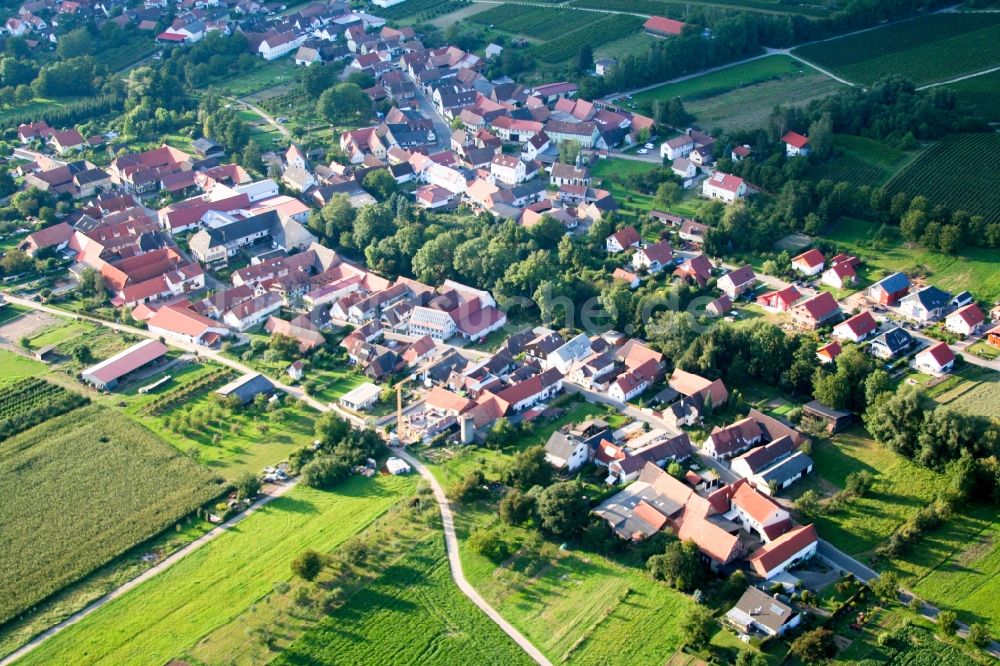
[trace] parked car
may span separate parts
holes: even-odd
[[[648,149],[644,148],[642,148],[637,151],[638,154],[646,154],[649,152]]]
[[[655,147],[653,143],[646,143],[644,147],[648,150],[652,150]]]

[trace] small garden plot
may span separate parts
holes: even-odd
[[[0,568],[0,623],[8,620],[134,546],[164,530],[222,492],[222,488],[212,475],[181,455],[162,440],[118,412],[93,405],[65,414],[7,440],[0,448],[0,477],[18,482],[0,484],[0,552],[4,552],[4,566]]]
[[[933,205],[942,205],[951,210],[963,210],[971,214],[983,216],[987,222],[1000,222],[1000,200],[991,189],[1000,177],[1000,164],[993,157],[1000,149],[1000,134],[986,133],[950,135],[930,147],[891,180],[886,187],[890,195],[905,193],[911,196],[920,195],[927,197]],[[1000,48],[1000,32],[996,41]]]
[[[1000,372],[994,371],[978,366],[966,365],[961,371],[933,389],[931,395],[937,402],[950,408],[970,414],[993,418],[1000,418]]]
[[[273,663],[280,666],[305,663],[319,665],[374,663],[437,665],[498,664],[509,665],[534,663],[523,651],[461,593],[452,581],[442,539],[437,534],[416,543],[409,555],[387,570],[375,581],[349,599],[347,603],[286,649]]]

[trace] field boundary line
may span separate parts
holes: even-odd
[[[451,511],[449,501],[443,489],[431,471],[416,458],[404,449],[398,448],[393,450],[416,469],[421,476],[429,483],[440,509],[447,553],[452,578],[459,590],[481,610],[540,666],[553,666],[541,651],[512,625],[481,596],[465,577],[461,562],[453,515]]]
[[[56,624],[45,630],[17,649],[0,659],[0,666],[8,666],[35,649],[47,640],[79,622],[129,591],[172,567],[188,555],[226,533],[234,526],[274,500],[282,496],[297,485],[297,480],[280,486],[273,492],[259,499],[244,511],[216,527],[172,554],[159,563]]]
[[[970,74],[965,75],[948,80],[932,83],[916,88],[918,91],[959,82],[965,80],[992,73],[1000,70],[1000,66],[996,66],[991,68]]]
[[[855,88],[857,84],[856,84],[841,77],[805,59],[789,50],[787,55],[797,61],[839,82]]]

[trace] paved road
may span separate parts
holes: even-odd
[[[866,583],[878,577],[877,572],[850,556],[837,549],[828,542],[820,538],[817,552],[819,556],[835,567],[852,574],[859,580]]]
[[[275,490],[259,499],[244,511],[216,527],[134,578],[39,634],[27,643],[0,660],[0,666],[6,666],[25,656],[47,640],[80,621],[139,585],[162,573],[176,564],[185,557],[226,533],[233,527],[269,503],[291,490],[298,483],[294,480],[284,484],[274,486]]]
[[[446,496],[434,477],[420,462],[401,449],[398,454],[408,461],[431,485],[441,511],[452,577],[459,589],[537,662],[546,666],[552,666],[544,655],[482,598],[465,578],[458,552],[458,546],[454,528],[454,520]],[[210,541],[254,511],[295,486],[293,482],[280,487],[278,491],[258,501],[250,509],[210,532],[141,575],[36,637],[30,642],[0,662],[0,666],[10,663],[65,628],[78,622],[104,605],[172,565],[191,552]],[[11,295],[4,295],[7,301],[26,307],[60,316],[90,321],[116,330],[150,338],[159,337],[149,331],[68,312]],[[334,411],[359,428],[366,427],[365,420],[343,410],[334,404],[326,404],[306,396],[302,390],[269,378],[276,388],[304,401],[319,412]],[[167,339],[166,344],[210,358],[245,373],[255,372],[251,368],[204,347]]]
[[[451,127],[441,115],[437,112],[436,108],[416,81],[409,77],[414,84],[415,88],[415,98],[419,104],[419,108],[423,115],[432,121],[436,138],[435,147],[439,149],[445,149],[450,147]]]
[[[441,512],[446,548],[453,580],[463,593],[493,621],[537,663],[546,666],[551,666],[551,662],[526,638],[497,612],[468,582],[463,572],[454,523],[454,519],[447,496],[435,477],[420,461],[403,449],[397,448],[395,452],[417,470],[430,485]]]

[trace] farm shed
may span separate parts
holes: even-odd
[[[242,404],[247,404],[253,400],[258,394],[270,394],[274,392],[275,388],[271,381],[259,373],[250,373],[239,378],[229,383],[217,390],[217,394],[227,398],[231,395],[238,396]]]
[[[131,373],[163,358],[168,351],[166,346],[158,340],[150,339],[136,344],[104,361],[84,370],[81,374],[83,381],[101,390],[111,390],[115,388],[119,381]]]
[[[394,475],[398,475],[410,473],[411,469],[410,465],[400,458],[396,457],[389,457],[386,462],[386,468],[389,473]]]
[[[832,434],[841,431],[853,422],[853,415],[851,412],[835,409],[815,400],[803,405],[803,414],[810,417],[825,423],[827,431]]]

